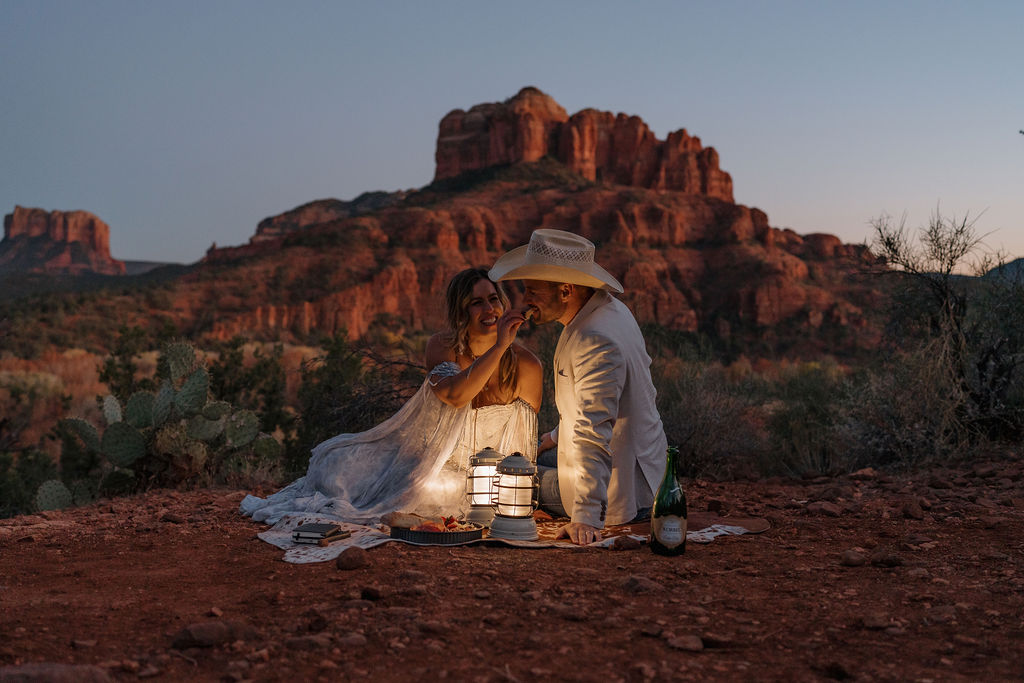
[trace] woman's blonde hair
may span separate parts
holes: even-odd
[[[490,282],[487,269],[481,268],[469,268],[458,273],[449,281],[446,293],[446,311],[450,346],[456,353],[473,358],[469,345],[468,330],[470,319],[468,311],[469,303],[473,297],[473,290],[478,281],[485,280],[494,286],[504,312],[510,307],[510,300],[502,282]],[[502,356],[499,366],[499,386],[504,391],[514,391],[517,381],[518,358],[511,345]]]

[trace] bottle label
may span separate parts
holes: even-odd
[[[664,516],[651,518],[651,531],[653,536],[663,545],[668,548],[674,548],[680,545],[684,542],[686,534],[686,519],[675,515],[668,515]]]

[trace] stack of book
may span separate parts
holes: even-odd
[[[349,537],[351,532],[342,528],[340,525],[332,523],[305,523],[298,526],[293,530],[292,539],[294,543],[326,545],[329,543]]]

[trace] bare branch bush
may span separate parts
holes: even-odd
[[[931,387],[910,381],[923,392],[917,400],[920,404],[940,390],[956,409],[941,432],[958,444],[963,434],[974,444],[980,439],[1018,439],[1024,429],[1024,408],[1017,390],[1024,361],[1024,299],[1019,269],[1015,277],[998,276],[1007,259],[1003,254],[989,250],[975,228],[975,220],[944,216],[937,210],[926,225],[913,234],[907,229],[905,217],[898,222],[884,215],[871,222],[874,229],[873,249],[889,266],[884,274],[897,279],[890,333],[896,356],[889,371],[895,374],[914,367],[922,374],[918,379],[933,382]],[[922,353],[928,354],[927,359],[917,357]]]

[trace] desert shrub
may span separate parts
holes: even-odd
[[[838,427],[838,437],[846,449],[847,460],[857,466],[905,468],[932,462],[940,462],[964,454],[969,447],[970,427],[962,420],[964,399],[962,386],[949,371],[948,362],[940,340],[934,340],[914,351],[901,354],[875,368],[862,371],[851,383],[841,422]]]
[[[937,211],[915,237],[906,227],[905,218],[897,224],[887,215],[874,220],[874,248],[891,267],[884,274],[897,280],[890,329],[894,345],[910,352],[912,357],[930,353],[935,364],[910,363],[926,372],[922,378],[937,382],[927,393],[944,390],[955,399],[955,421],[972,442],[987,439],[1018,441],[1024,431],[1024,409],[1018,388],[1024,368],[1024,293],[1020,273],[1003,272],[1001,255],[987,252],[970,219],[945,217]],[[960,272],[969,268],[976,277],[966,277]]]
[[[111,352],[100,367],[99,379],[107,385],[109,392],[124,402],[136,391],[153,391],[157,386],[154,378],[138,377],[139,371],[136,360],[137,356],[148,349],[150,340],[146,332],[137,326],[121,326]]]
[[[239,407],[251,410],[259,417],[262,428],[270,434],[279,431],[286,437],[294,431],[295,415],[287,404],[286,391],[287,384],[285,370],[282,363],[283,345],[275,344],[268,353],[258,345],[253,349],[250,363],[246,361],[246,339],[236,336],[230,340],[216,345],[211,349],[215,357],[209,365],[210,387],[214,395]]]
[[[420,363],[403,358],[386,358],[366,348],[350,345],[343,330],[324,342],[324,355],[305,362],[302,368],[302,382],[298,391],[299,415],[295,438],[287,444],[285,470],[292,475],[304,473],[307,467],[311,448],[326,439],[341,433],[355,433],[367,430],[391,416],[407,401],[423,381],[424,373]]]
[[[764,444],[753,410],[752,396],[749,385],[728,382],[722,369],[716,365],[685,363],[673,358],[656,360],[653,369],[657,391],[657,404],[669,444],[679,447],[679,471],[686,476],[716,478],[736,475],[758,460]]]
[[[837,471],[849,471],[853,465],[843,443],[837,437],[838,427],[842,421],[849,388],[841,370],[833,361],[799,364],[786,370],[768,391],[774,397],[766,406],[768,431],[770,435],[770,450],[763,462],[763,471],[768,474],[802,475],[807,474],[825,474]]]

